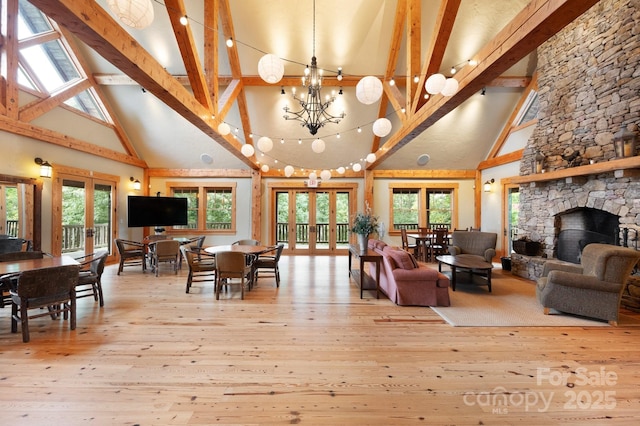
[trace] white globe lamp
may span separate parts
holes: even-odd
[[[223,122],[219,124],[218,129],[219,134],[224,136],[229,134],[231,132],[231,128],[230,127],[227,123]]]
[[[373,124],[372,129],[374,134],[379,137],[383,137],[387,136],[390,132],[392,128],[391,121],[386,118],[378,118]]]
[[[366,160],[368,163],[372,163],[375,162],[377,158],[375,154],[376,153],[370,153],[366,156]]]
[[[267,164],[263,164],[261,167],[262,172],[267,173],[270,169],[268,165]]]
[[[154,18],[154,10],[152,0],[107,0],[107,4],[114,14],[126,25],[133,28],[141,29],[145,28],[151,24]]]
[[[446,77],[442,74],[432,74],[426,81],[425,84],[425,89],[429,94],[434,95],[440,93],[444,87],[446,82]]]
[[[360,163],[355,163],[352,168],[354,172],[360,172],[362,169],[362,165],[361,167]]]
[[[345,167],[339,166],[341,167],[338,167],[336,171],[341,175],[343,175],[346,171]]]
[[[328,170],[322,170],[320,174],[320,176],[323,181],[327,181],[331,179],[331,172]]]
[[[248,144],[244,144],[241,149],[241,153],[246,157],[251,157],[254,153],[255,151],[252,145]]]
[[[452,78],[448,78],[446,81],[445,85],[441,92],[442,96],[452,96],[457,92],[459,85],[456,79]]]
[[[285,166],[284,171],[286,177],[290,177],[293,175],[294,171],[294,167],[290,165],[286,165],[288,166]]]
[[[280,81],[284,74],[284,65],[282,60],[278,56],[271,54],[266,54],[259,60],[258,67],[258,72],[261,78],[266,82],[270,84],[274,84]]]
[[[273,146],[273,141],[268,137],[264,136],[258,139],[257,145],[258,149],[263,152],[266,153],[272,150]]]
[[[312,143],[312,150],[316,153],[320,153],[324,152],[325,148],[325,142],[321,139],[315,139]]]
[[[372,104],[378,101],[382,95],[383,89],[382,82],[377,77],[373,76],[366,76],[360,80],[357,84],[356,89],[356,96],[358,100],[362,103],[367,105]]]

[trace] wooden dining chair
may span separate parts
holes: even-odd
[[[214,282],[214,291],[215,293],[216,277],[216,265],[215,256],[207,252],[200,248],[187,245],[182,245],[180,249],[182,256],[187,264],[188,268],[188,274],[186,286],[186,293],[189,293],[192,282]]]
[[[239,252],[227,251],[216,253],[216,269],[217,279],[215,292],[217,301],[219,298],[221,289],[223,285],[240,285],[241,289],[241,299],[244,299],[245,283],[250,283],[252,278],[251,276],[253,269],[251,265],[246,262],[244,253]],[[235,279],[239,279],[239,281],[231,281]]]
[[[95,301],[99,301],[99,306],[104,307],[104,300],[101,279],[109,252],[105,252],[95,253],[75,259],[80,262],[81,267],[76,288],[76,298],[93,297]]]
[[[10,273],[12,274],[7,274],[0,277],[0,308],[11,305],[11,301],[10,290],[16,288],[19,273]],[[32,259],[40,259],[44,257],[44,253],[40,251],[24,251],[20,252],[0,253],[0,262],[9,262]]]
[[[120,260],[117,274],[119,276],[125,266],[134,266],[141,265],[143,273],[146,269],[146,260],[147,258],[146,247],[144,243],[123,239],[117,239],[115,240]]]
[[[21,324],[23,342],[29,342],[30,338],[29,329],[29,319],[52,315],[56,316],[62,313],[65,320],[69,319],[71,331],[76,328],[76,302],[75,287],[78,281],[80,265],[66,265],[61,266],[24,271],[19,274],[16,288],[10,291],[12,302],[11,332],[16,334],[19,320]],[[29,310],[38,309],[37,314],[29,315]],[[44,313],[40,308],[48,308]]]
[[[433,237],[430,249],[430,259],[434,260],[436,256],[444,255],[448,253],[448,238],[449,230],[446,228],[436,228],[432,230]]]
[[[406,229],[402,228],[401,230],[401,234],[402,246],[403,250],[407,251],[413,254],[414,256],[419,257],[420,255],[420,245],[416,243],[417,244],[409,244],[408,239],[407,233]]]
[[[279,287],[280,281],[279,261],[282,254],[284,248],[284,244],[280,244],[275,247],[275,254],[261,254],[255,259],[254,263],[255,275],[256,280],[261,270],[268,270],[272,271],[276,281],[276,286]]]

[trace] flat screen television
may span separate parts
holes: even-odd
[[[150,227],[188,225],[187,202],[187,198],[148,196],[128,196],[128,227]]]

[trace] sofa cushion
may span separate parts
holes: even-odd
[[[415,269],[414,261],[413,262],[409,253],[403,250],[388,250],[388,254],[394,261],[398,268],[409,270]]]
[[[418,268],[419,266],[418,262],[414,255],[412,253],[408,253],[409,257],[413,264],[414,268]]]

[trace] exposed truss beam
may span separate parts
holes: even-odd
[[[201,63],[197,51],[192,33],[189,25],[181,25],[180,18],[187,15],[183,0],[165,0],[165,5],[176,39],[193,93],[196,99],[204,106],[211,111],[213,111],[212,104]]]
[[[183,86],[178,82],[111,17],[101,6],[94,2],[80,2],[72,0],[32,0],[32,4],[59,23],[63,23],[66,28],[102,56],[175,111],[242,161],[251,167],[257,169],[257,163],[241,155],[239,143],[231,137],[224,137],[215,130],[219,120],[213,120],[209,109],[205,107]]]
[[[462,103],[491,81],[495,79],[528,54],[586,11],[600,0],[532,0],[519,14],[484,47],[478,53],[478,65],[474,67],[465,67],[457,75],[460,84],[458,92],[450,97],[436,96],[421,108],[398,132],[394,134],[376,154],[378,160],[367,165],[368,169],[374,168]]]

